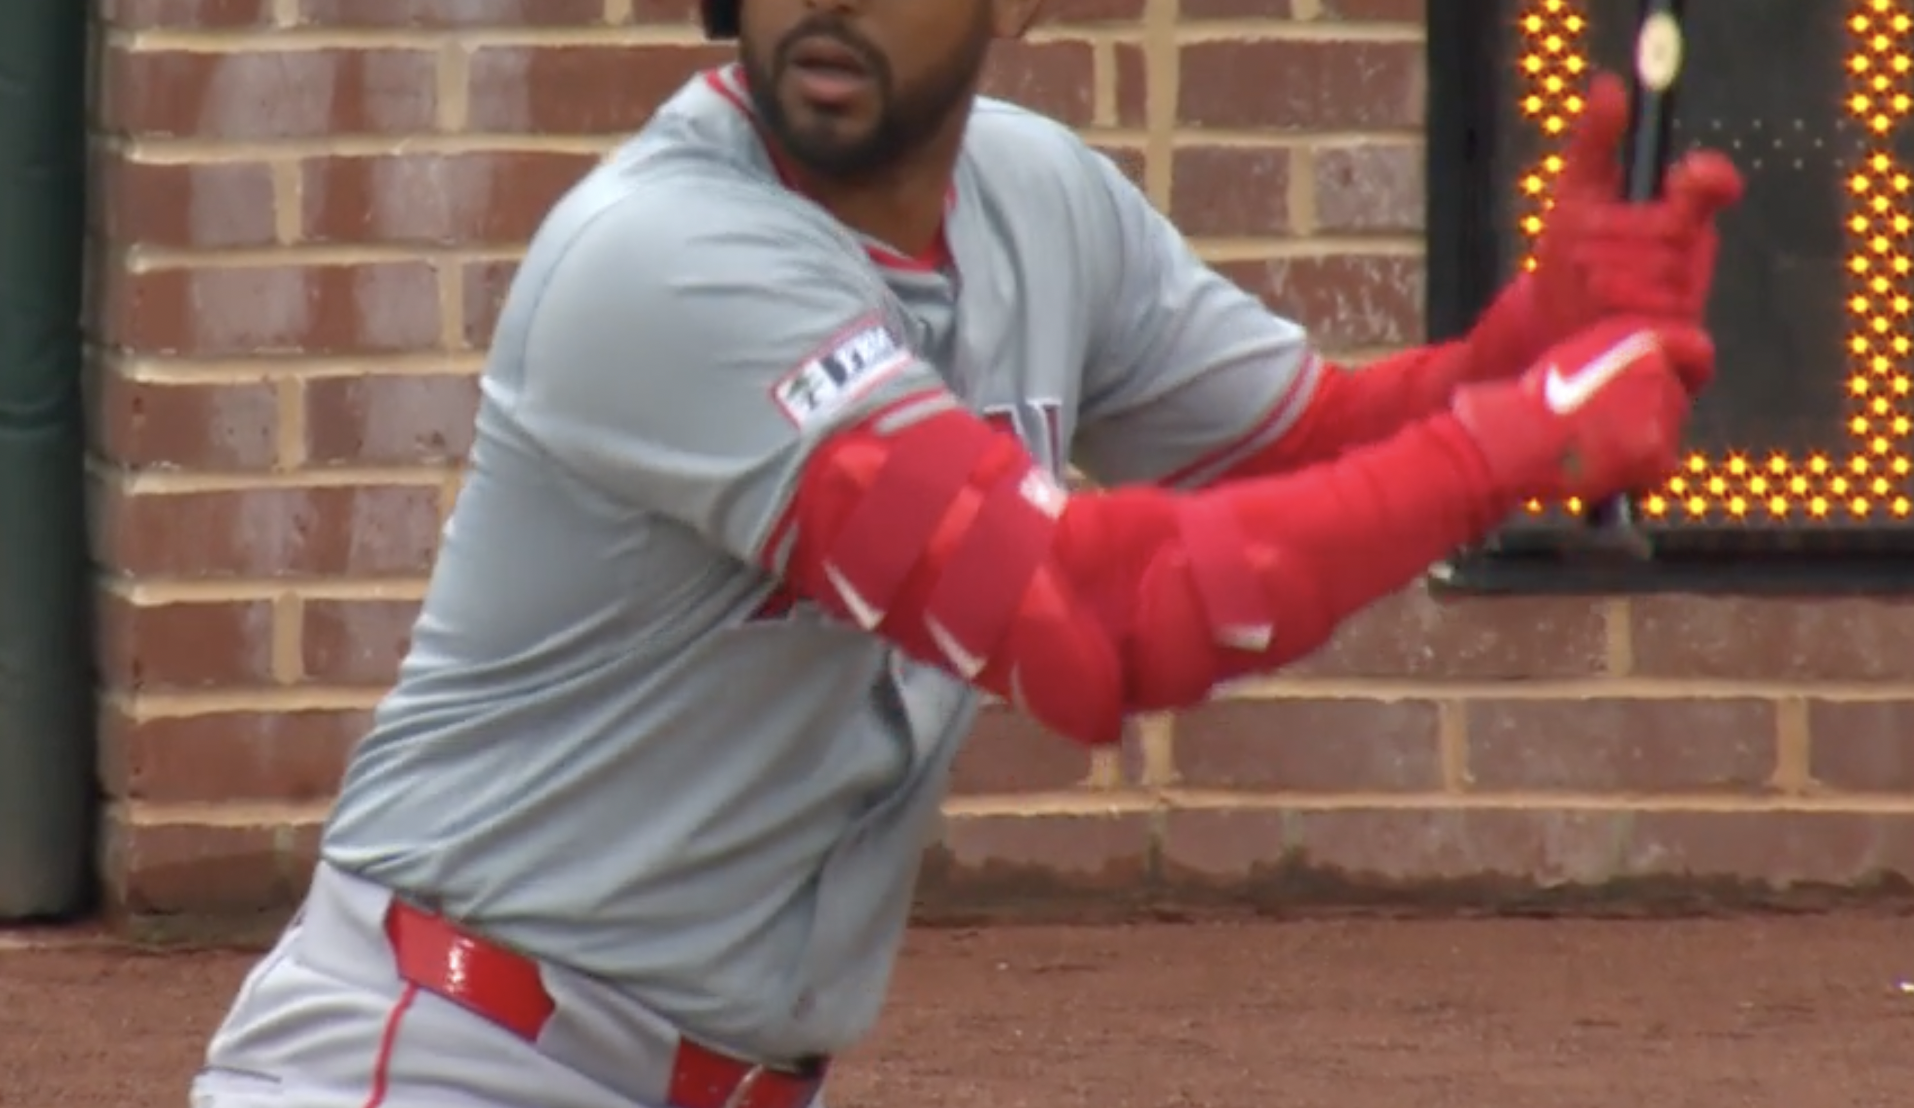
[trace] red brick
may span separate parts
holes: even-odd
[[[1366,142],[1359,145],[1330,147],[1316,152],[1314,160],[1314,182],[1316,230],[1326,233],[1410,233],[1423,231],[1425,220],[1424,150],[1417,142]]]
[[[273,608],[268,602],[216,602],[139,605],[107,592],[98,598],[96,642],[101,682],[114,689],[155,690],[204,689],[265,684],[272,680]]]
[[[1631,601],[1633,650],[1636,673],[1655,677],[1818,681],[1914,681],[1914,605],[1904,600],[1821,597],[1803,600],[1677,596],[1655,596]]]
[[[1088,126],[1094,119],[1094,52],[1088,43],[1064,41],[1038,43],[1011,41],[994,45],[981,88],[983,95],[1001,98],[1075,127]]]
[[[412,27],[430,28],[595,26],[603,24],[604,0],[301,0],[297,19],[300,24],[335,26]]]
[[[1132,23],[1142,18],[1146,0],[1051,0],[1042,10],[1037,26],[1050,27]]]
[[[517,262],[499,260],[467,263],[463,268],[462,279],[463,342],[467,349],[483,349],[490,344],[499,314],[517,269]]]
[[[1104,906],[1121,904],[1145,895],[1151,870],[1151,819],[1146,813],[1001,815],[946,818],[940,841],[928,849],[918,892],[920,903],[936,914],[1011,912],[1064,901]]]
[[[1600,603],[1581,599],[1499,598],[1435,599],[1423,589],[1412,587],[1376,604],[1342,626],[1324,650],[1287,668],[1290,676],[1443,679],[1506,679],[1575,677],[1602,673],[1606,664],[1606,623]]]
[[[271,171],[265,164],[249,162],[163,164],[135,161],[119,151],[102,150],[95,153],[92,198],[93,222],[103,236],[115,244],[210,249],[267,245],[276,240],[275,204]]]
[[[1182,784],[1203,789],[1257,789],[1302,792],[1390,792],[1440,789],[1442,785],[1438,705],[1425,700],[1285,699],[1265,700],[1218,700],[1179,716],[1175,732],[1176,767]]]
[[[1141,44],[1119,43],[1115,47],[1117,124],[1124,127],[1139,128],[1147,126],[1148,99],[1150,94],[1147,56]]]
[[[284,828],[272,825],[229,826],[193,823],[133,824],[119,817],[108,819],[104,869],[109,882],[109,907],[118,913],[217,915],[244,913],[285,907],[296,899],[309,875],[283,849]]]
[[[1888,876],[1914,879],[1914,815],[1849,812],[1787,812],[1647,811],[1634,814],[1623,871],[1626,876],[1677,881],[1692,885],[1724,883],[1761,888],[1785,888],[1798,885],[1853,886]]]
[[[1317,900],[1347,902],[1408,892],[1423,896],[1445,891],[1476,899],[1557,887],[1598,885],[1613,877],[1627,817],[1617,812],[1522,809],[1337,808],[1324,810],[1180,809],[1168,813],[1161,850],[1164,882],[1181,892],[1254,901]]]
[[[1566,700],[1485,700],[1466,705],[1470,783],[1480,789],[1577,792],[1761,794],[1770,791],[1777,762],[1775,704],[1765,699],[1735,699],[1679,701],[1605,698]]]
[[[669,24],[696,24],[699,19],[699,0],[634,0],[632,22],[642,24],[664,23]]]
[[[949,789],[957,794],[1004,794],[1055,791],[1081,787],[1089,777],[1090,755],[1083,745],[1061,738],[1022,713],[999,705],[983,708],[956,761]]]
[[[105,25],[133,29],[222,29],[260,26],[271,21],[272,0],[100,0],[100,19]]]
[[[1914,702],[1903,700],[1869,701],[1816,700],[1808,702],[1809,733],[1811,737],[1810,774],[1817,783],[1829,789],[1860,793],[1914,794]]]
[[[307,461],[314,464],[434,464],[460,461],[467,455],[473,438],[478,395],[478,380],[469,374],[318,378],[305,383]]]
[[[108,707],[101,719],[102,776],[109,796],[162,803],[210,803],[244,801],[320,801],[335,794],[350,752],[370,726],[370,713],[357,711],[227,712],[136,720]]]
[[[391,576],[424,573],[430,568],[440,530],[439,489],[429,486],[391,486],[264,489],[129,496],[111,482],[96,486],[93,512],[96,556],[105,567],[136,577],[224,578],[235,577]]]
[[[1246,18],[1291,19],[1295,16],[1291,0],[1180,0],[1178,11],[1181,23],[1207,19],[1241,19]]]
[[[1228,39],[1187,44],[1182,49],[1178,106],[1180,121],[1191,126],[1300,132],[1330,130],[1418,130],[1424,124],[1424,69],[1421,43],[1291,39],[1275,40]]]
[[[1488,891],[1605,883],[1614,875],[1627,818],[1617,811],[1526,809],[1348,809],[1298,812],[1294,834],[1299,864],[1327,882],[1376,889],[1432,884],[1470,884]]]
[[[591,155],[522,151],[487,151],[458,154],[415,154],[357,157],[334,156],[308,160],[302,167],[302,237],[314,243],[378,243],[448,246],[515,244],[528,240],[553,203],[599,161]]]
[[[595,134],[632,132],[641,126],[652,112],[697,72],[733,60],[735,49],[718,46],[490,46],[475,50],[469,64],[469,125],[473,130],[545,134]]]
[[[1426,24],[1428,0],[1325,0],[1321,18],[1326,21],[1369,22],[1394,22],[1421,26]]]
[[[1163,882],[1179,891],[1224,892],[1241,895],[1266,884],[1280,883],[1291,860],[1289,854],[1290,812],[1274,808],[1244,808],[1240,809],[1174,809],[1167,814],[1160,844],[1160,869]]]
[[[193,138],[242,141],[426,132],[436,128],[436,60],[433,52],[404,50],[296,49],[222,53],[190,51],[140,51],[113,46],[103,60],[101,100],[104,130],[146,138]]]
[[[1272,310],[1311,329],[1318,343],[1329,349],[1406,345],[1421,341],[1424,330],[1424,268],[1421,258],[1390,255],[1333,254],[1311,257],[1280,258],[1261,262],[1228,262],[1216,266],[1225,276],[1265,301]]]
[[[291,874],[297,896],[303,896],[311,881],[313,872],[319,861],[325,825],[317,822],[302,822],[283,829],[281,833],[283,868]]]
[[[330,684],[383,686],[391,683],[406,652],[419,606],[411,601],[352,601],[312,600],[305,604],[302,651],[305,676],[314,681]]]
[[[158,383],[129,380],[109,367],[97,367],[87,375],[90,447],[104,460],[129,468],[183,468],[201,470],[255,471],[272,467],[277,457],[277,399],[273,386],[263,383],[217,384]]]
[[[110,344],[148,354],[256,357],[281,354],[339,355],[404,352],[436,348],[440,343],[438,276],[433,268],[423,261],[352,265],[290,266],[109,272],[101,325]]]
[[[1239,234],[1282,234],[1291,228],[1289,205],[1290,160],[1288,151],[1278,148],[1184,147],[1174,153],[1171,217],[1185,234],[1196,236],[1225,236]]]

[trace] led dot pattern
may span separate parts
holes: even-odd
[[[1583,93],[1589,65],[1584,49],[1586,21],[1577,4],[1564,0],[1534,0],[1519,17],[1523,45],[1517,62],[1522,115],[1540,132],[1542,155],[1519,179],[1519,229],[1531,244],[1544,227],[1547,212],[1554,206],[1549,191],[1562,166],[1559,146],[1573,120],[1584,108]],[[1525,253],[1521,265],[1531,271],[1536,264],[1532,253]]]
[[[1891,139],[1914,111],[1914,22],[1909,0],[1854,0],[1829,12],[1843,20],[1847,36],[1842,110],[1866,138],[1862,151],[1844,173],[1845,221],[1844,303],[1847,318],[1842,373],[1830,376],[1844,394],[1843,448],[1803,455],[1752,446],[1717,457],[1691,452],[1662,488],[1640,497],[1636,509],[1645,520],[1678,523],[1856,523],[1907,519],[1914,511],[1908,490],[1914,405],[1910,360],[1914,340],[1914,175],[1893,156]],[[1550,184],[1560,170],[1560,141],[1580,109],[1590,63],[1584,52],[1587,5],[1570,0],[1527,0],[1519,14],[1520,115],[1537,130],[1543,154],[1519,179],[1518,230],[1531,243],[1545,226]],[[1543,515],[1549,506],[1531,501],[1528,512]],[[1566,510],[1578,516],[1583,506],[1570,501]],[[1525,252],[1522,265],[1533,268],[1533,252]]]

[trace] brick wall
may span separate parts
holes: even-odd
[[[692,69],[727,56],[692,33],[685,0],[102,0],[93,388],[97,554],[102,570],[102,778],[111,797],[105,866],[113,907],[137,913],[217,912],[282,902],[296,889],[345,754],[394,669],[456,479],[491,317],[522,241],[547,202]],[[1851,884],[1914,868],[1914,715],[1903,698],[1914,672],[1914,622],[1881,605],[1623,600],[1434,601],[1417,590],[1384,604],[1295,672],[1183,717],[1145,721],[1122,754],[1091,760],[1006,713],[988,716],[961,764],[946,833],[927,873],[926,903],[948,910],[1043,892],[1121,904],[1169,890],[1188,897],[1358,896],[1429,883],[1468,895],[1584,882],[1731,890],[1773,880]],[[1181,0],[1058,0],[1042,33],[999,54],[994,88],[1082,127],[1120,158],[1228,272],[1356,358],[1420,339],[1423,79],[1419,0]]]

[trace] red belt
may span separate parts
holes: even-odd
[[[450,921],[394,898],[386,914],[385,929],[396,958],[398,974],[403,980],[455,1003],[530,1042],[535,1041],[557,1006],[544,986],[536,961],[456,928]],[[671,1108],[808,1108],[822,1087],[825,1066],[821,1061],[806,1074],[773,1069],[720,1053],[680,1037],[666,1095]]]

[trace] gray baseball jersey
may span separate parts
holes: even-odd
[[[1099,482],[1198,482],[1281,433],[1320,370],[1301,330],[1206,268],[1115,166],[1058,124],[1003,102],[980,100],[969,127],[946,216],[947,264],[916,261],[862,238],[780,183],[728,69],[699,76],[554,208],[533,241],[506,300],[484,379],[475,450],[401,674],[349,768],[322,846],[328,861],[386,886],[418,894],[523,951],[617,981],[690,1034],[771,1060],[842,1051],[877,1015],[905,924],[920,853],[935,833],[950,764],[980,702],[975,690],[808,606],[784,606],[774,567],[792,489],[809,452],[836,428],[927,387],[1007,425],[1060,477],[1072,459]]]

